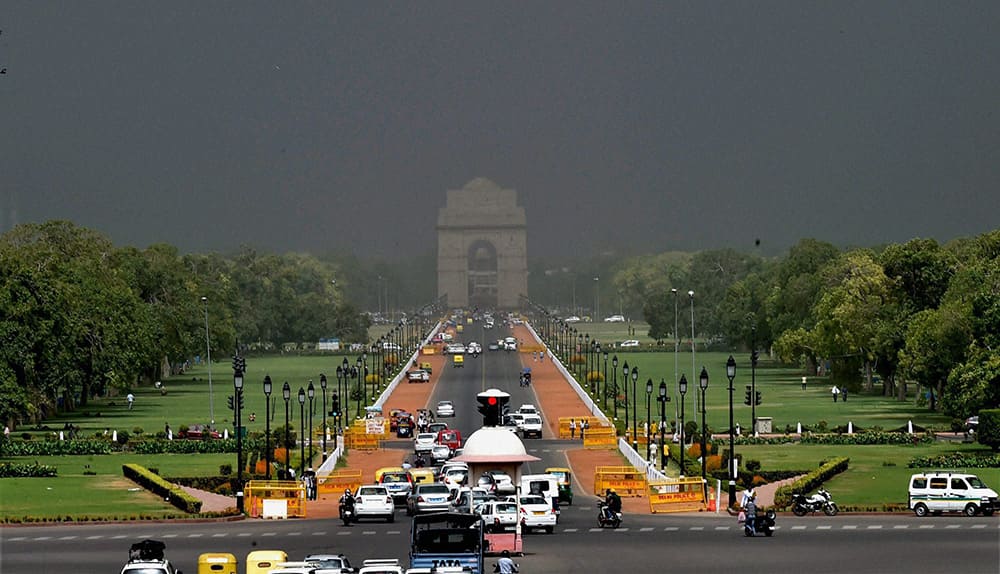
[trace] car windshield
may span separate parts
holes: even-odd
[[[407,475],[401,474],[392,474],[388,473],[383,476],[382,483],[389,483],[408,482],[408,478]]]
[[[377,496],[381,495],[383,496],[386,494],[384,489],[373,488],[369,487],[370,488],[360,488],[358,495],[361,496]]]
[[[443,485],[428,485],[420,488],[418,492],[421,494],[448,494],[449,490],[447,486]]]
[[[524,423],[533,424],[540,424],[542,420],[538,417],[530,416],[529,417],[525,417],[523,420]]]
[[[523,505],[547,505],[547,503],[542,497],[536,496],[528,496],[524,497],[521,497],[520,502]]]
[[[968,476],[967,480],[971,487],[976,489],[987,488],[985,484],[978,477],[974,476]]]

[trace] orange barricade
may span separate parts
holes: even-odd
[[[612,428],[605,426],[600,418],[588,416],[583,417],[559,417],[559,438],[563,439],[567,439],[580,437],[581,431],[581,426],[586,420],[589,424],[588,432],[601,428]],[[576,430],[575,434],[571,434],[569,424],[572,419],[576,425]]]
[[[265,501],[284,501],[287,517],[306,517],[306,507],[305,503],[306,495],[304,484],[294,481],[262,481],[254,480],[247,483],[244,488],[246,512],[252,517],[260,517],[264,515]]]
[[[670,479],[648,482],[648,494],[651,513],[693,511],[701,511],[706,509],[703,487],[704,483],[700,477],[694,478]]]
[[[597,427],[591,426],[591,428],[586,430],[583,442],[584,447],[588,449],[612,449],[616,448],[617,442],[617,437],[615,433],[615,429],[611,427]]]
[[[341,493],[349,487],[355,493],[362,483],[362,474],[361,470],[342,469],[331,473],[319,481],[318,486],[318,492],[326,494]]]
[[[603,496],[606,489],[613,488],[620,496],[639,497],[646,495],[647,485],[645,474],[630,466],[599,466],[595,469],[594,490],[594,495]]]

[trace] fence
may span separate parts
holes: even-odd
[[[356,492],[358,488],[362,485],[362,474],[361,470],[342,469],[331,473],[325,477],[321,478],[318,484],[318,492],[325,494],[337,494],[342,493],[345,489],[350,488],[352,492]]]
[[[282,518],[289,517],[306,517],[306,489],[302,483],[294,481],[262,481],[254,480],[247,483],[244,488],[245,500],[245,509],[249,516],[258,518],[263,517],[267,518],[276,517]]]
[[[648,481],[648,494],[651,513],[693,511],[701,511],[706,509],[705,484],[700,477],[692,478],[669,479]]]
[[[607,489],[614,489],[620,496],[637,497],[645,496],[647,489],[647,484],[645,474],[630,466],[598,466],[595,470],[594,487],[595,495],[602,496]]]

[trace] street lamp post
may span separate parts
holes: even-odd
[[[344,392],[341,393],[341,399],[343,403],[339,418],[339,423],[341,428],[345,428],[344,413],[350,413],[350,384],[351,368],[347,357],[343,357],[342,366],[344,381]]]
[[[647,407],[647,415],[645,423],[647,448],[646,458],[648,462],[651,458],[651,447],[653,442],[651,438],[650,410],[651,396],[653,388],[653,382],[651,378],[648,378],[646,383]]]
[[[629,367],[627,361],[624,361],[622,370],[623,374],[624,400],[625,412],[625,419],[624,430],[626,435],[628,434],[629,424],[629,406],[628,391],[629,383],[628,385]]]
[[[578,354],[582,354],[584,352],[583,341],[583,333],[577,333],[577,344]],[[576,368],[577,378],[578,382],[582,380],[582,375],[583,363],[578,361]]]
[[[266,375],[263,382],[263,388],[266,399],[266,415],[265,446],[266,464],[266,480],[271,480],[271,459],[273,452],[271,448],[270,421],[270,396],[272,392],[272,381],[268,374]]]
[[[618,362],[618,358],[616,354],[612,358],[613,387],[612,391],[613,407],[613,416],[615,421],[617,421],[617,399],[618,391],[617,382]]]
[[[305,467],[305,438],[304,417],[305,419],[304,407],[306,399],[306,394],[304,389],[301,386],[297,394],[299,405],[300,403],[300,433],[299,437],[300,447],[300,467],[298,477],[300,480],[303,475]]]
[[[601,397],[603,410],[605,411],[605,416],[607,411],[606,400],[608,392],[607,386],[608,362],[608,358],[609,354],[607,349],[605,348],[603,352],[604,365],[603,372],[604,389]]]
[[[365,369],[363,362],[363,355],[357,358],[355,367],[352,370],[355,380],[355,389],[359,392],[356,396],[356,407],[355,409],[356,413],[355,418],[358,419],[361,415],[361,404],[363,400],[364,392],[362,388],[362,382],[363,372]]]
[[[237,349],[237,354],[233,357],[234,377],[234,398],[237,452],[237,466],[236,495],[237,509],[241,514],[244,510],[243,487],[242,479],[243,469],[243,453],[241,415],[243,398],[242,395],[244,383],[244,376],[245,364]]]
[[[756,437],[758,433],[756,412],[757,398],[755,377],[755,373],[758,360],[758,354],[756,348],[756,323],[751,324],[751,391],[750,402],[752,413],[752,434]]]
[[[678,380],[678,365],[679,345],[680,343],[678,329],[678,291],[675,287],[670,290],[674,297],[674,324],[673,335],[675,340],[674,359],[674,381]],[[677,420],[677,405],[675,405],[675,424]]]
[[[670,398],[667,393],[667,385],[661,377],[661,382],[659,386],[659,395],[658,400],[660,403],[660,457],[661,469],[665,470],[667,463],[667,453],[665,450],[665,420],[666,414],[665,407]]]
[[[727,463],[729,467],[728,477],[729,476],[728,490],[729,494],[729,508],[734,507],[736,502],[735,483],[735,464],[734,441],[734,422],[733,403],[734,381],[736,373],[736,362],[731,354],[726,362],[726,371],[729,384],[728,390],[729,394],[729,457]]]
[[[207,304],[208,300],[206,296],[201,296],[201,302],[203,303],[205,323],[206,353],[207,360],[209,395],[210,419],[213,430],[215,422],[214,415],[214,402],[212,388],[212,380],[211,361],[210,342]]]
[[[684,479],[685,473],[685,466],[684,462],[685,458],[684,406],[687,389],[687,384],[686,376],[682,374],[679,383],[679,392],[681,396],[680,415],[680,454],[679,458],[680,468],[680,477]]]
[[[695,362],[696,360],[695,326],[694,319],[694,291],[689,289],[688,294],[690,302],[691,337],[691,347],[692,369],[692,375],[696,372]],[[695,401],[698,401],[698,396],[695,392]],[[697,403],[696,406],[695,404],[697,412]]]
[[[593,391],[593,387],[589,380],[590,376],[591,342],[589,332],[584,337],[584,345],[583,349],[585,354],[584,371],[585,369],[584,382],[589,384],[587,385],[592,395]]]
[[[709,376],[705,367],[703,365],[699,378],[699,384],[701,391],[701,413],[702,423],[700,452],[701,454],[702,479],[703,483],[703,494],[707,502],[707,451],[707,435],[706,414],[705,395],[709,382]]]
[[[322,441],[322,461],[325,462],[327,455],[326,436],[327,438],[327,425],[326,421],[327,411],[327,383],[328,385],[327,377],[321,373],[320,376],[320,384],[322,392],[323,404]]]
[[[312,438],[314,436],[313,417],[315,392],[315,388],[312,380],[310,380],[307,390],[307,394],[309,402],[309,418],[308,422],[309,452],[309,456],[308,458],[311,468],[314,455],[313,451]]]
[[[637,405],[636,407],[637,396],[636,385],[638,377],[638,370],[637,366],[633,366],[631,371],[632,381],[632,401],[633,405],[632,412],[632,423],[633,427],[632,438],[632,445],[633,451],[637,451]]]
[[[283,447],[284,445],[285,459],[285,479],[289,479],[290,465],[290,455],[289,444],[290,440],[289,431],[289,402],[291,394],[289,383],[285,380],[282,390],[282,394],[285,404],[285,433]]]

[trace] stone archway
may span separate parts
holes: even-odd
[[[524,208],[517,205],[516,191],[504,189],[488,179],[478,178],[468,182],[461,190],[448,190],[445,208],[440,208],[438,216],[438,295],[446,297],[448,305],[461,308],[514,309],[519,307],[521,295],[527,295],[526,220]]]

